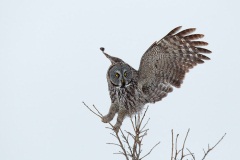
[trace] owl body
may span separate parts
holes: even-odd
[[[111,103],[116,104],[117,109],[120,110],[126,110],[129,112],[125,113],[130,116],[133,114],[134,114],[141,110],[146,103],[148,103],[149,102],[145,99],[144,94],[140,88],[139,88],[136,80],[134,78],[131,83],[128,86],[124,87],[118,87],[114,86],[108,79],[109,91],[110,96],[111,100]]]
[[[117,121],[113,128],[117,133],[123,121],[126,116],[130,116],[141,111],[145,104],[150,103],[154,103],[161,100],[169,93],[173,91],[173,87],[179,88],[183,82],[186,73],[192,68],[198,64],[204,63],[204,60],[209,60],[209,58],[201,53],[211,53],[211,51],[196,46],[204,46],[209,43],[202,41],[192,41],[203,37],[203,34],[191,34],[196,28],[191,28],[178,32],[181,27],[177,27],[171,31],[164,37],[160,40],[153,43],[142,56],[139,69],[136,70],[121,59],[116,57],[113,57],[104,52],[104,48],[100,48],[108,59],[110,60],[112,64],[109,68],[107,74],[107,79],[110,97],[111,99],[111,105],[108,114],[102,117],[102,121],[106,123],[110,122],[114,117],[117,112],[118,114]]]

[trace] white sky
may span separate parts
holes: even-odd
[[[196,67],[187,75],[181,89],[176,89],[162,101],[150,106],[147,117],[151,117],[149,124],[150,131],[143,146],[145,152],[154,144],[161,140],[160,144],[147,159],[170,159],[171,143],[171,128],[181,134],[179,139],[183,138],[188,128],[192,128],[186,145],[200,158],[203,154],[202,147],[206,148],[208,143],[214,145],[226,131],[227,136],[213,152],[209,154],[208,159],[217,160],[235,159],[239,156],[240,114],[239,90],[240,74],[239,31],[240,26],[239,17],[239,1],[203,0],[199,1],[181,0],[156,0],[152,1],[142,0],[125,0],[119,1],[103,0],[99,1],[95,0],[88,1],[78,0],[37,0],[33,1],[27,0],[0,0],[0,160],[44,160],[115,159],[124,159],[120,156],[111,154],[119,149],[104,143],[114,141],[106,127],[97,117],[93,115],[82,105],[82,100],[90,105],[95,104],[103,114],[107,113],[110,103],[107,86],[106,72],[110,63],[98,49],[103,46],[109,54],[119,57],[137,69],[142,55],[147,48],[156,40],[161,38],[176,26],[182,25],[184,29],[190,27],[197,27],[196,33],[206,34],[204,40],[210,44],[207,48],[214,52],[209,56],[212,60]],[[123,129],[129,129],[129,119],[125,119]]]

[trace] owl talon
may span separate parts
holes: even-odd
[[[112,127],[114,128],[113,129],[115,133],[118,133],[120,128],[120,126],[116,125]]]
[[[102,118],[102,122],[105,123],[109,123],[110,121],[108,117],[109,116],[103,116]]]

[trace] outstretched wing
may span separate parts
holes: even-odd
[[[142,89],[150,103],[153,103],[160,100],[173,90],[171,86],[180,87],[187,72],[196,65],[205,62],[202,60],[209,60],[209,58],[201,53],[211,53],[211,51],[196,46],[204,46],[209,44],[207,42],[199,41],[193,41],[205,36],[202,34],[190,34],[195,31],[195,28],[191,28],[178,32],[180,30],[181,26],[177,27],[168,33],[165,37],[158,41],[154,42],[144,54],[141,59],[139,70],[139,79],[138,83]]]

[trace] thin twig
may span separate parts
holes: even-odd
[[[178,159],[177,158],[177,156],[179,152],[177,148],[177,142],[179,134],[177,134],[175,142],[175,153],[174,160]]]
[[[103,117],[103,116],[95,106],[94,104],[93,106],[94,108],[98,113],[99,114]]]
[[[120,138],[119,137],[118,132],[114,132],[116,133],[116,136],[120,145],[120,146],[122,149],[124,153],[124,155],[126,158],[126,160],[130,160],[129,159],[127,155],[127,153],[122,143]],[[122,133],[121,129],[120,130]]]
[[[139,140],[138,147],[138,151],[137,158],[138,160],[142,151],[141,149],[142,143],[141,145],[142,141],[143,140]]]
[[[142,131],[147,125],[150,119],[149,117],[147,121],[141,129],[140,131]]]
[[[187,148],[188,151],[191,156],[192,156],[193,160],[195,160],[195,158],[194,153],[193,153]]]
[[[113,134],[113,133],[109,133],[116,138],[117,138],[116,135]]]
[[[120,151],[118,152],[120,153],[112,153],[115,154],[120,154],[124,155],[124,153]]]
[[[136,131],[134,123],[132,119],[132,117],[131,115],[130,119],[134,132]]]
[[[226,132],[221,138],[214,146],[210,148],[209,144],[208,146],[208,150],[205,152],[204,150],[204,155],[202,159],[203,160],[205,159],[209,152],[215,148],[223,139],[226,135]]]
[[[100,115],[93,111],[90,107],[85,104],[85,102],[82,102],[91,112],[101,118],[102,118],[101,113]]]
[[[130,145],[128,139],[129,133],[127,137],[126,137],[122,131],[123,130],[120,130],[123,138],[125,141],[125,142],[128,146],[129,150],[132,156],[132,152],[133,153]]]
[[[126,132],[133,138],[131,139],[135,139],[135,136],[131,133],[127,131]]]
[[[147,106],[145,111],[141,119],[139,126],[141,126],[143,119],[144,119],[149,107],[150,106]],[[147,121],[147,123],[148,123],[148,122]]]
[[[148,153],[138,160],[141,160],[150,154],[155,147],[160,144],[160,140],[158,143],[154,145]]]
[[[190,130],[189,128],[188,130],[184,140],[182,148],[182,152],[181,159],[179,160],[183,160],[183,158],[187,155],[184,155],[184,149],[187,137],[188,137],[188,134]]]
[[[137,128],[137,123],[136,114],[134,117],[134,123],[135,133]]]
[[[115,145],[121,147],[119,144],[113,143],[107,143],[105,144]]]
[[[104,127],[107,129],[112,130],[112,128],[110,127]]]
[[[172,145],[171,156],[171,160],[173,160],[173,155],[174,143],[173,141],[174,137],[173,129],[171,130],[172,136]]]

